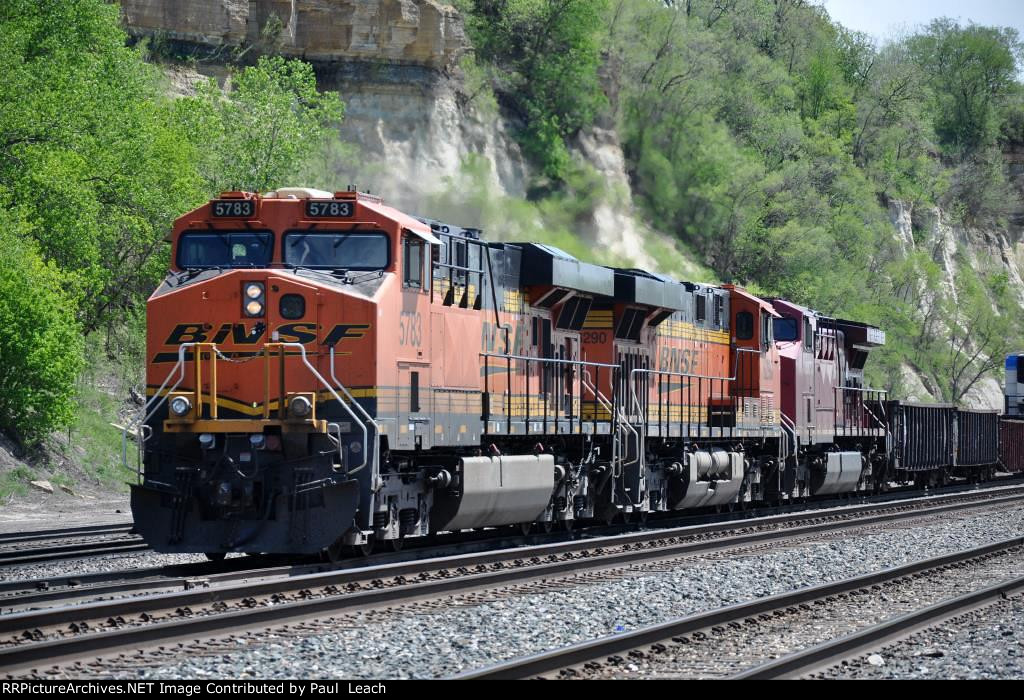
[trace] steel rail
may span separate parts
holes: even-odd
[[[38,547],[0,551],[0,567],[5,567],[101,555],[149,550],[149,546],[140,538],[85,542],[44,547]]]
[[[890,642],[895,641],[964,613],[981,608],[1009,596],[1024,592],[1024,576],[1006,580],[988,587],[944,600],[927,607],[869,627],[865,629],[782,657],[776,660],[764,663],[742,673],[731,676],[735,680],[756,679],[760,680],[796,678],[836,664],[843,660],[880,647]]]
[[[518,679],[549,675],[565,669],[623,654],[635,649],[717,626],[723,626],[762,614],[857,590],[931,570],[963,562],[1000,551],[1024,546],[1023,536],[971,549],[918,561],[910,564],[746,602],[691,615],[624,633],[606,637],[508,661],[455,675],[455,679]],[[986,596],[996,595],[991,593],[986,588]]]
[[[59,665],[104,653],[130,649],[158,641],[162,643],[234,633],[241,628],[263,627],[369,608],[434,598],[579,572],[610,569],[640,562],[665,560],[691,554],[721,551],[807,534],[816,534],[949,511],[959,506],[945,506],[919,511],[892,513],[861,519],[812,525],[703,541],[699,540],[657,548],[637,547],[604,554],[594,541],[571,543],[579,550],[581,544],[596,551],[589,556],[556,558],[532,563],[529,549],[449,558],[291,577],[283,580],[260,580],[241,585],[168,593],[10,614],[0,617],[0,632],[38,636],[42,629],[86,621],[121,619],[128,615],[190,609],[197,606],[275,594],[333,588],[322,597],[255,607],[130,626],[106,627],[102,631],[43,641],[25,641],[0,650],[0,670],[10,673],[37,670],[40,663]],[[433,579],[347,593],[336,592],[338,584],[406,575],[429,570],[450,572]],[[484,565],[495,558],[520,560],[517,567],[451,575],[453,568]],[[1005,501],[1021,499],[1019,495]]]
[[[79,536],[95,536],[109,534],[130,534],[134,526],[130,523],[121,524],[113,523],[106,525],[93,525],[80,527],[30,531],[0,533],[0,544],[63,538],[69,538]]]

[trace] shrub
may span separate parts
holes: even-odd
[[[66,291],[67,283],[55,266],[44,263],[32,244],[15,233],[18,229],[6,214],[0,213],[0,327],[3,331],[0,335],[0,428],[24,445],[36,442],[54,429],[67,426],[73,419],[75,408],[75,380],[83,365],[83,342],[80,328],[76,320],[77,303]]]

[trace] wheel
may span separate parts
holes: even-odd
[[[524,522],[519,524],[519,530],[523,536],[529,535],[533,527],[533,523],[528,522]]]
[[[395,538],[388,541],[390,548],[393,552],[399,552],[403,550],[404,544],[404,538]]]
[[[358,557],[363,557],[368,556],[373,552],[375,545],[375,540],[371,535],[363,544],[355,545],[351,545],[351,548],[354,554]]]
[[[320,556],[321,560],[330,563],[339,563],[344,557],[345,553],[344,548],[340,541],[336,541],[336,542],[322,550]]]
[[[208,560],[212,562],[218,562],[223,561],[226,557],[226,552],[208,552],[204,554]]]
[[[555,523],[552,519],[548,521],[542,521],[539,523],[541,531],[546,534],[551,533],[554,528]]]
[[[647,522],[649,517],[650,511],[643,510],[645,511],[634,511],[634,519],[636,523],[643,525]]]
[[[571,532],[574,528],[575,520],[571,519],[561,520],[561,527],[563,531],[567,532]]]

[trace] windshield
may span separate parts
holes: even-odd
[[[774,339],[780,342],[795,341],[798,337],[798,323],[796,319],[788,318],[776,318],[774,321]]]
[[[207,268],[252,267],[260,268],[268,267],[271,260],[273,247],[273,235],[268,232],[211,232],[187,232],[180,237],[178,245],[178,266],[183,269]]]
[[[354,270],[381,270],[387,267],[389,262],[389,239],[384,233],[357,233],[325,232],[291,232],[284,236],[284,264],[303,267]]]

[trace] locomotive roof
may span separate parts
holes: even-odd
[[[773,307],[771,303],[754,295],[739,287],[733,284],[724,284],[721,288],[726,289],[755,303],[772,316],[778,318],[782,317]]]
[[[615,300],[640,304],[652,307],[683,311],[690,310],[691,304],[690,296],[691,289],[685,284],[664,276],[632,268],[613,268],[615,275]]]
[[[359,205],[383,218],[398,224],[402,228],[437,246],[442,242],[432,232],[430,225],[393,207],[386,205],[380,197],[356,191],[330,192],[313,188],[301,187],[283,187],[264,193],[242,192],[223,192],[219,198],[243,200],[255,198],[266,200],[292,200],[321,199],[356,200]],[[209,201],[177,218],[174,225],[176,229],[186,222],[194,222],[197,213],[211,206]],[[172,239],[173,230],[164,239],[169,241]]]
[[[524,286],[550,286],[564,288],[602,296],[615,297],[615,282],[614,271],[608,268],[580,261],[566,252],[552,246],[535,243],[516,243],[522,250],[520,281]]]

